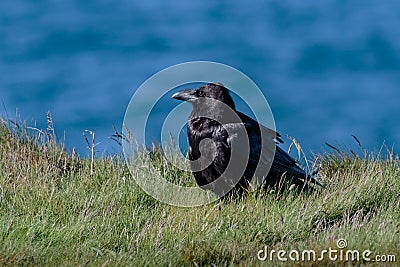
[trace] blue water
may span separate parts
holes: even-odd
[[[132,95],[142,82],[158,71],[173,64],[195,60],[210,60],[230,65],[244,72],[257,83],[267,97],[274,115],[278,131],[298,139],[307,153],[326,150],[324,143],[356,147],[351,135],[356,135],[367,149],[379,149],[384,142],[399,152],[400,130],[400,0],[377,1],[368,0],[360,1],[260,1],[186,1],[182,0],[172,1],[109,1],[47,0],[37,1],[0,1],[0,89],[1,113],[14,118],[16,113],[30,125],[46,128],[46,111],[51,110],[58,137],[64,140],[69,151],[74,147],[84,156],[88,154],[82,132],[86,129],[93,130],[99,143],[98,153],[119,151],[117,145],[107,137],[114,132],[111,126],[121,127],[125,110]]]

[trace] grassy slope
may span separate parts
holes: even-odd
[[[395,254],[400,262],[400,179],[399,160],[392,157],[385,159],[369,155],[364,158],[337,153],[324,155],[321,161],[321,173],[330,178],[324,191],[307,194],[290,191],[279,195],[273,192],[247,195],[236,201],[225,201],[195,208],[178,208],[159,203],[138,188],[120,156],[103,157],[95,160],[95,174],[90,176],[90,161],[65,152],[61,147],[53,142],[50,134],[34,137],[28,135],[24,129],[13,126],[13,132],[7,122],[1,121],[0,126],[0,265],[102,265],[200,265],[260,265],[255,253],[266,245],[275,249],[312,249],[319,251],[335,246],[337,238],[346,238],[349,249],[370,250],[377,254]],[[268,266],[278,264],[265,261]]]

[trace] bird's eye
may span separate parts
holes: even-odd
[[[204,97],[205,96],[204,92],[199,90],[198,92],[197,90],[197,96],[200,97]]]

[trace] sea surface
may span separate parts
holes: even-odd
[[[308,156],[313,152],[322,153],[330,150],[325,143],[358,150],[352,135],[356,136],[365,148],[379,152],[383,144],[400,152],[400,0],[374,1],[317,0],[301,1],[237,1],[188,1],[184,0],[166,1],[113,1],[43,0],[39,1],[5,0],[0,2],[0,114],[12,118],[18,117],[30,126],[46,129],[46,111],[51,112],[58,138],[64,141],[68,150],[76,149],[83,157],[89,154],[82,132],[87,129],[96,132],[97,155],[120,152],[118,145],[109,138],[115,128],[121,129],[125,111],[131,97],[143,82],[158,71],[175,64],[195,60],[208,60],[227,64],[247,74],[263,91],[273,112],[277,129],[283,135],[288,134],[299,141]]]

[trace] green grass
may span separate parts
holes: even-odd
[[[400,165],[398,157],[392,155],[382,156],[365,152],[364,156],[336,151],[318,156],[321,165],[320,174],[326,177],[326,188],[310,193],[289,190],[283,193],[277,193],[273,191],[249,193],[236,200],[226,200],[195,208],[179,208],[160,203],[146,194],[138,187],[120,155],[106,156],[94,159],[94,175],[90,175],[91,160],[81,158],[74,153],[68,153],[56,142],[52,131],[29,133],[25,127],[1,119],[0,126],[0,265],[71,266],[137,266],[184,265],[188,266],[219,265],[264,265],[273,266],[284,264],[276,260],[260,262],[257,258],[257,252],[267,246],[271,250],[314,250],[319,252],[330,247],[336,248],[336,240],[343,238],[348,241],[348,249],[364,251],[369,248],[373,255],[395,255],[398,264],[400,257]],[[191,176],[160,164],[162,171],[167,172],[170,180],[186,184],[194,184]],[[285,265],[334,265],[326,258],[321,262],[286,262]]]

